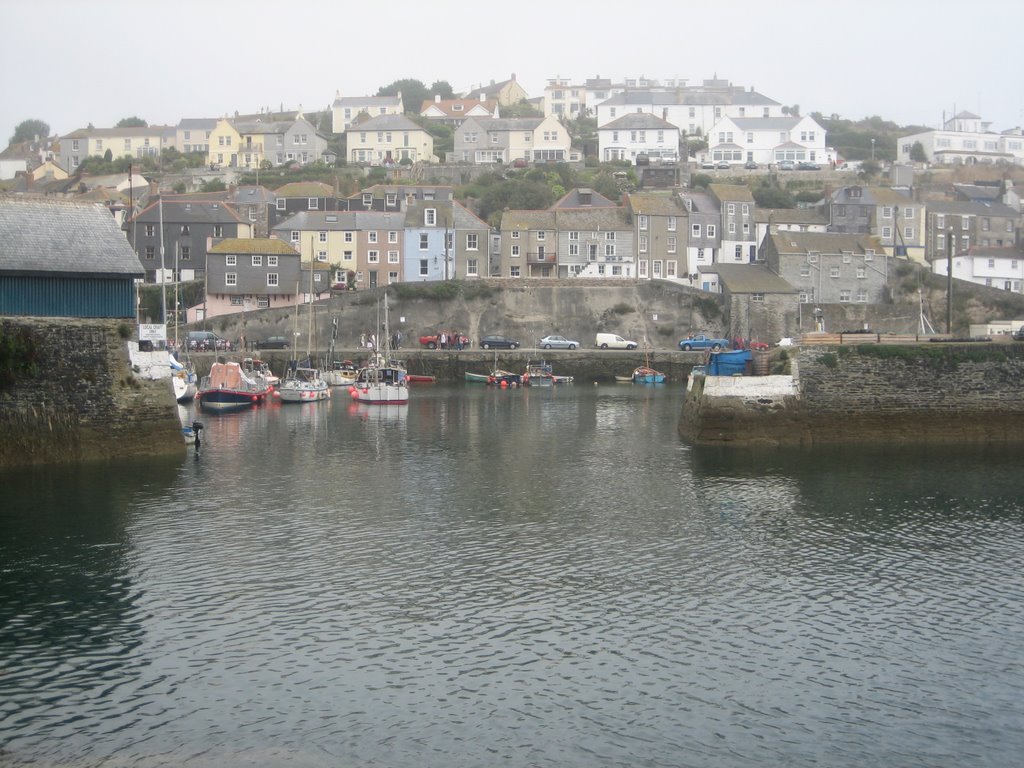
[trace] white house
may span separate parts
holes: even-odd
[[[809,116],[736,118],[726,117],[715,123],[707,134],[708,144],[704,159],[738,164],[750,161],[765,165],[778,163],[783,160],[827,163],[835,158],[825,146],[826,130]]]
[[[404,111],[402,96],[400,91],[394,96],[342,97],[339,91],[332,105],[332,132],[336,134],[344,133],[355,121],[360,114],[365,114],[372,118],[387,115],[402,115]]]
[[[928,162],[942,164],[969,164],[1005,162],[1017,165],[1024,165],[1024,135],[1019,127],[1002,133],[996,133],[990,130],[991,123],[983,121],[980,117],[969,112],[960,112],[945,122],[942,129],[915,134],[900,138],[897,143],[898,162],[905,163],[911,162],[911,153],[914,145],[920,142]]]
[[[511,119],[469,118],[455,131],[453,157],[456,162],[480,164],[484,163],[549,162],[579,161],[581,153],[572,151],[570,137],[566,128],[554,117],[540,118],[515,118]]]
[[[966,254],[956,254],[953,258],[953,277],[962,280],[1015,293],[1021,293],[1024,282],[1024,252],[1015,247],[980,247],[972,247]],[[936,258],[932,263],[933,272],[944,277],[947,273],[948,258]]]
[[[599,157],[602,162],[613,160],[627,160],[635,163],[638,155],[645,155],[650,159],[659,158],[668,161],[679,161],[680,133],[678,128],[662,118],[646,113],[637,113],[623,116],[598,129]]]

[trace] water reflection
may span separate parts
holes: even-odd
[[[79,765],[661,766],[1011,764],[1022,744],[1021,597],[1024,512],[1011,459],[847,454],[706,451],[681,444],[675,432],[681,389],[579,386],[506,391],[485,387],[421,387],[407,406],[372,408],[342,398],[206,419],[203,453],[157,473],[144,466],[125,477],[84,473],[55,485],[22,480],[14,515],[5,508],[0,552],[8,579],[1,584],[0,760]],[[70,492],[82,502],[73,515],[60,505]]]

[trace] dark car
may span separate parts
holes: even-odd
[[[1013,340],[1018,341],[1024,341],[1024,326],[1022,326],[1013,332],[1012,336]]]
[[[501,335],[488,335],[480,338],[479,346],[483,349],[497,349],[501,348],[508,349],[516,349],[520,346],[520,342]]]
[[[720,170],[731,170],[731,164],[727,161],[723,161],[718,162],[715,167]]]
[[[261,350],[276,349],[280,349],[285,350],[290,349],[290,344],[288,338],[283,336],[271,336],[264,340],[256,342],[256,348]]]
[[[214,333],[209,331],[189,331],[186,337],[186,343],[189,350],[197,351],[232,350],[233,346],[231,342],[218,336]]]
[[[748,170],[758,170],[758,165],[754,160],[749,160],[744,164],[744,168]]]
[[[796,170],[810,170],[814,171],[821,170],[820,164],[813,162],[806,161],[802,161],[797,163]]]

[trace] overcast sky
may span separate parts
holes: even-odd
[[[1020,65],[1023,0],[811,2],[807,0],[732,0],[726,3],[649,0],[627,4],[587,0],[517,0],[513,3],[400,0],[385,2],[258,0],[104,0],[51,0],[45,3],[0,0],[0,63],[4,77],[0,105],[0,146],[5,145],[17,124],[28,118],[45,120],[58,135],[89,125],[109,128],[125,116],[138,116],[153,124],[258,111],[263,107],[314,110],[328,108],[336,94],[361,97],[402,78],[449,82],[456,92],[515,75],[530,97],[542,96],[547,79],[560,76],[579,83],[589,77],[686,78],[692,85],[716,75],[784,104],[854,119],[875,115],[900,123],[938,127],[944,113],[969,109],[992,123],[994,131],[1024,125],[1024,85]]]

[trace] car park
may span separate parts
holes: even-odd
[[[577,341],[570,340],[560,335],[549,335],[542,338],[538,342],[538,348],[550,350],[551,349],[564,349],[573,350],[577,349],[581,344]]]
[[[501,335],[486,335],[480,339],[479,346],[483,349],[516,349],[520,346],[520,342]]]
[[[256,348],[260,350],[265,350],[276,349],[285,350],[290,349],[290,343],[287,337],[283,336],[272,336],[260,341],[256,341],[255,344]]]
[[[609,333],[597,333],[595,339],[595,346],[601,349],[621,349],[632,350],[637,348],[638,344],[634,341],[625,339],[617,334]]]

